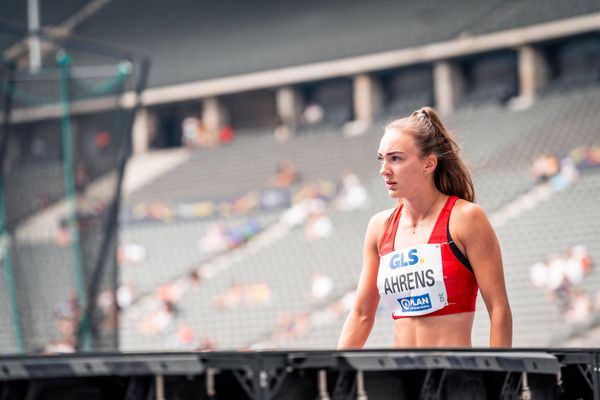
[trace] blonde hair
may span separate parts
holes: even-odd
[[[453,195],[471,202],[475,202],[475,191],[470,173],[460,156],[460,149],[452,135],[443,124],[433,109],[429,107],[424,107],[413,112],[410,116],[392,121],[385,127],[385,131],[392,129],[402,130],[412,135],[421,153],[421,158],[433,154],[437,156],[438,162],[433,177],[436,188],[441,192],[447,195]]]

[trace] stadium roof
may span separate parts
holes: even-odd
[[[167,3],[162,0],[41,0],[42,25],[56,25],[86,5],[101,2],[102,6],[74,27],[74,34],[153,55],[149,86],[154,87],[206,80],[267,70],[326,61],[424,45],[461,37],[500,31],[600,12],[600,3],[596,0],[453,0],[446,1],[426,0],[374,0],[367,2],[356,0],[324,0],[307,5],[304,1],[242,0],[201,1],[197,0],[172,0]],[[26,22],[26,0],[6,0],[0,3],[0,18]]]

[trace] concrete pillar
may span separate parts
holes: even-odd
[[[355,120],[366,123],[370,123],[381,111],[383,106],[383,94],[380,82],[372,75],[366,74],[362,74],[355,77],[353,83],[353,90],[354,110]]]
[[[289,87],[284,87],[277,90],[276,95],[276,112],[281,122],[291,128],[292,128],[297,124],[304,105],[304,101],[301,92],[297,88]]]
[[[144,153],[148,151],[150,144],[157,131],[157,120],[153,112],[152,112],[146,108],[140,108],[136,114],[133,126],[132,136],[133,153],[136,154]]]
[[[442,114],[447,114],[454,111],[456,103],[460,98],[464,90],[464,78],[458,65],[449,61],[440,61],[435,64],[433,70],[435,105],[438,111]]]
[[[202,119],[204,126],[211,136],[216,137],[221,129],[229,123],[227,111],[221,100],[215,97],[203,99],[203,106]]]
[[[526,45],[519,48],[518,66],[519,78],[519,97],[526,99],[533,99],[538,91],[546,84],[548,77],[549,69],[544,56],[541,50],[530,45]]]

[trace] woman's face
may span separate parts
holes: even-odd
[[[426,160],[420,156],[420,152],[416,145],[412,135],[398,128],[393,128],[386,131],[381,140],[378,152],[378,158],[381,163],[380,174],[383,178],[389,193],[392,198],[409,198],[420,190],[426,182],[426,178],[424,174],[426,165]]]

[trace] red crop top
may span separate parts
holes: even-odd
[[[475,309],[478,287],[472,268],[468,260],[461,252],[452,239],[449,229],[449,216],[458,197],[450,195],[439,215],[430,237],[428,244],[440,244],[441,248],[442,268],[448,301],[446,306],[425,316],[445,315],[466,312],[473,312]],[[401,204],[387,220],[382,237],[379,250],[380,257],[394,251],[394,243],[402,208]],[[393,315],[394,320],[407,317]]]

